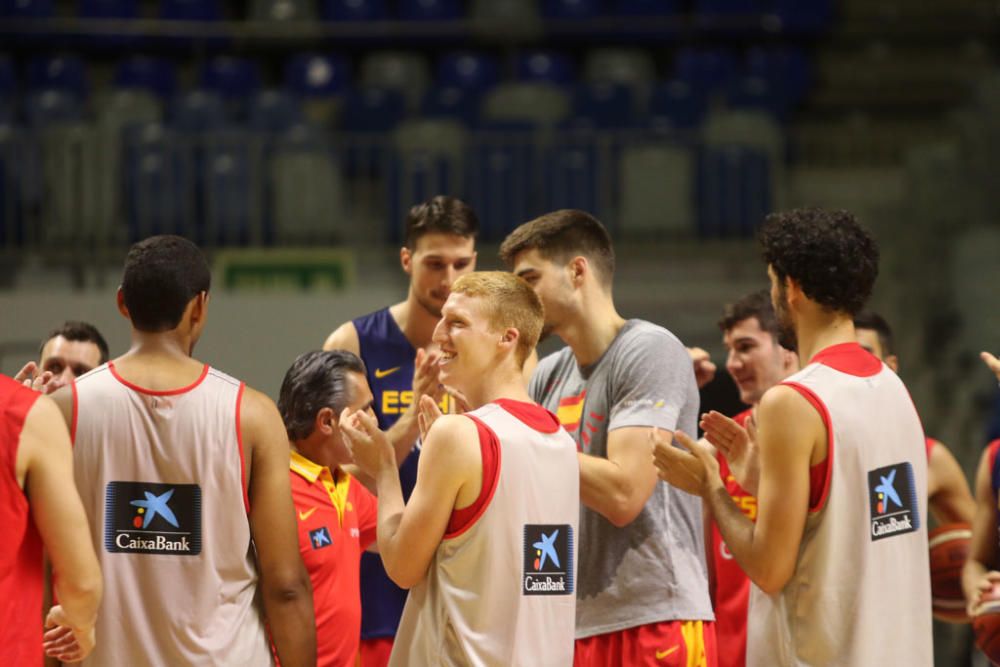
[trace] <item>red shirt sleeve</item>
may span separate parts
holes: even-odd
[[[360,547],[363,551],[377,539],[377,498],[356,479],[351,479],[354,490],[354,497],[353,501],[358,521]]]

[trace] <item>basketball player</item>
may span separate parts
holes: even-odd
[[[95,646],[94,627],[102,592],[102,579],[88,530],[86,518],[73,480],[72,457],[68,432],[53,401],[5,376],[0,377],[0,508],[0,601],[0,664],[37,667],[43,662],[43,577],[42,550],[44,545],[55,575],[54,585],[60,604],[50,609],[45,624],[53,629],[44,634],[44,651],[51,657],[71,663],[85,658]]]
[[[361,554],[375,539],[377,508],[374,495],[341,468],[353,461],[338,427],[341,411],[370,411],[373,396],[365,379],[366,370],[362,361],[352,353],[343,351],[312,351],[300,355],[287,372],[281,386],[278,405],[291,445],[290,479],[299,528],[299,549],[311,579],[316,621],[317,655],[319,667],[341,667],[353,664],[358,652],[361,620],[359,569]]]
[[[288,477],[289,451],[282,422],[272,400],[190,356],[206,324],[210,275],[206,259],[193,243],[177,236],[153,236],[130,247],[117,297],[119,311],[131,322],[131,350],[55,393],[73,438],[75,476],[107,586],[96,631],[97,646],[87,665],[270,665],[273,658],[264,619],[282,666],[315,664],[315,629],[309,580],[296,547],[296,527]]]
[[[1000,489],[1000,462],[997,455],[1000,450],[1000,440],[993,440],[984,451],[978,464],[975,482],[976,511],[974,517],[969,555],[963,570],[963,586],[968,604],[969,616],[977,616],[984,601],[983,596],[1000,584],[997,531],[1000,526],[1000,514],[998,510],[998,493]],[[981,359],[1000,381],[1000,360],[989,352],[981,352]]]
[[[439,401],[444,412],[450,412],[450,397],[440,389],[437,376],[438,353],[432,350],[432,335],[453,282],[460,276],[474,270],[476,258],[474,246],[479,223],[474,211],[463,202],[453,197],[437,196],[410,209],[406,222],[405,245],[400,251],[400,265],[409,278],[409,290],[405,301],[344,323],[326,339],[323,350],[347,350],[359,356],[367,368],[367,380],[374,395],[373,408],[381,429],[386,430],[401,462],[400,474],[405,499],[413,490],[420,453],[414,446],[418,436],[417,409],[421,396],[428,395]],[[362,627],[361,667],[385,667],[407,595],[389,579],[377,554],[365,553],[362,558],[361,573]]]
[[[66,321],[59,327],[51,331],[40,346],[38,362],[29,362],[15,375],[15,380],[45,393],[50,393],[72,381],[90,370],[108,361],[109,355],[109,348],[104,338],[94,326],[88,323],[79,321]]]
[[[928,495],[929,511],[939,524],[958,523],[972,524],[976,506],[963,470],[946,445],[933,438],[925,437],[928,459]],[[865,310],[854,317],[854,324],[859,344],[880,359],[894,371],[898,373],[899,362],[895,350],[893,334],[886,320],[876,313]]]
[[[768,292],[763,290],[747,295],[726,307],[718,323],[727,352],[725,367],[738,388],[741,401],[751,407],[732,418],[741,426],[745,425],[765,392],[799,369],[796,353],[783,345],[781,331]],[[705,511],[707,530],[706,535],[710,588],[716,619],[720,667],[743,667],[746,663],[746,632],[750,591],[750,581],[728,549],[710,513]],[[721,452],[716,452],[720,475],[733,501],[752,522],[757,518],[757,499],[740,486]]]
[[[680,433],[677,438],[693,455],[660,442],[653,452],[661,477],[701,494],[736,560],[754,583],[748,627],[747,665],[824,665],[933,664],[926,522],[926,459],[922,428],[909,395],[897,375],[856,343],[853,318],[870,295],[877,273],[878,251],[874,241],[849,212],[802,209],[768,216],[761,233],[774,307],[783,326],[794,332],[803,369],[764,394],[758,407],[756,421],[761,475],[754,491],[758,500],[757,522],[751,522],[730,499],[711,449]]]
[[[578,443],[581,481],[580,554],[575,665],[716,665],[715,633],[705,567],[701,507],[697,498],[660,482],[650,460],[649,427],[665,429],[667,439],[675,429],[695,429],[699,399],[691,357],[678,339],[666,329],[641,320],[624,320],[615,309],[612,292],[615,261],[610,237],[600,221],[582,211],[560,209],[519,226],[504,240],[500,251],[502,260],[535,289],[545,307],[545,329],[563,339],[568,347],[540,361],[529,386],[531,397],[553,412]]]
[[[440,380],[465,395],[472,410],[463,415],[439,416],[425,433],[416,484],[410,500],[404,504],[393,448],[370,414],[344,411],[340,424],[351,443],[355,462],[376,480],[378,493],[378,546],[389,575],[401,586],[411,588],[390,660],[391,665],[561,666],[571,664],[573,651],[575,561],[579,502],[579,479],[574,442],[561,428],[556,417],[531,401],[523,381],[523,366],[536,344],[543,324],[543,307],[528,285],[506,272],[482,272],[462,276],[453,285],[433,338],[441,348]],[[424,408],[440,414],[429,397],[423,398]]]

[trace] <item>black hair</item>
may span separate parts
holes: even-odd
[[[552,261],[567,261],[576,255],[584,256],[594,265],[598,277],[602,284],[608,286],[612,283],[615,269],[615,256],[610,235],[600,221],[585,211],[570,209],[563,209],[546,214],[519,226],[506,237],[500,248],[500,257],[508,266],[512,266],[515,257],[523,251],[537,249],[543,258]]]
[[[717,323],[721,332],[726,333],[739,323],[747,319],[756,318],[762,331],[766,332],[785,349],[795,351],[796,347],[794,341],[789,339],[788,332],[779,324],[772,302],[769,291],[764,289],[746,295],[734,302],[724,306],[723,315]]]
[[[763,256],[782,284],[787,276],[797,282],[808,298],[831,310],[843,312],[852,316],[861,310],[871,294],[878,273],[879,251],[875,241],[850,212],[843,210],[828,210],[816,208],[806,208],[771,214],[766,219],[760,233]]]
[[[324,407],[331,407],[338,416],[351,400],[347,375],[352,372],[366,375],[365,365],[357,355],[344,350],[322,351],[317,350],[304,353],[297,357],[283,379],[277,405],[289,438],[293,440],[301,440],[313,433],[316,414]]]
[[[137,330],[153,333],[168,331],[177,327],[190,301],[201,292],[206,292],[210,289],[211,277],[207,260],[199,248],[192,242],[179,236],[163,235],[148,238],[132,245],[126,258],[121,285],[125,303],[133,325]]]
[[[468,204],[457,198],[443,195],[438,195],[429,200],[413,206],[408,213],[405,226],[405,246],[411,250],[415,249],[417,241],[426,234],[431,233],[449,234],[466,238],[475,238],[479,228],[478,218],[475,212]]]
[[[854,315],[854,327],[876,331],[882,351],[884,357],[896,354],[893,333],[887,321],[880,315],[873,311],[865,310]]]
[[[100,364],[106,363],[109,358],[109,348],[106,341],[97,328],[87,322],[79,321],[66,321],[60,326],[50,331],[39,347],[39,355],[40,357],[46,344],[54,338],[61,336],[68,341],[79,342],[90,342],[96,345],[100,353]]]

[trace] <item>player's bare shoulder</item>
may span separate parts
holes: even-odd
[[[353,321],[347,321],[334,330],[326,339],[322,347],[323,351],[338,350],[345,350],[356,354],[360,354],[360,343],[358,333]]]

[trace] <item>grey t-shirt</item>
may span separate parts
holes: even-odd
[[[650,499],[636,519],[624,528],[617,528],[600,514],[581,505],[577,590],[578,594],[576,636],[581,638],[659,622],[675,620],[713,620],[705,563],[700,499],[658,480]],[[568,347],[541,360],[528,386],[532,398],[557,415],[584,453],[606,458],[608,433],[618,428],[633,426],[655,426],[668,431],[681,430],[693,436],[696,431],[699,398],[690,357],[681,342],[669,331],[646,321],[630,319],[597,362],[582,369]]]

